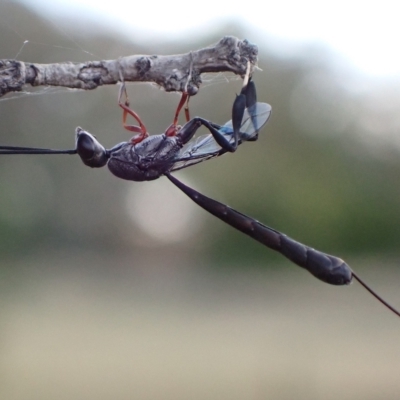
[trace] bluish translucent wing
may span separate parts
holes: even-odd
[[[192,140],[182,148],[171,171],[176,171],[218,156],[226,153],[226,150],[222,149],[217,143],[211,133]],[[258,136],[258,132],[267,122],[271,114],[271,106],[266,103],[257,103],[245,110],[242,121],[240,132],[239,145],[244,141],[249,141],[256,140]],[[232,121],[230,120],[218,129],[232,144],[234,141],[233,134]]]

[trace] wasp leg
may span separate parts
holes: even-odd
[[[130,105],[126,89],[125,83],[123,82],[120,88],[118,99],[118,104],[123,110],[123,127],[129,131],[138,133],[138,135],[135,135],[131,140],[132,143],[135,144],[140,142],[149,136],[149,135],[145,126],[136,112],[129,108],[129,104]],[[139,126],[135,125],[128,125],[126,122],[128,114],[132,116],[139,124]],[[121,100],[124,93],[125,97],[125,101],[123,104]]]
[[[175,136],[178,132],[180,128],[178,124],[179,115],[183,107],[185,104],[184,111],[186,119],[186,123],[190,121],[189,105],[189,101],[190,97],[187,90],[188,84],[190,82],[192,75],[193,64],[193,60],[191,57],[191,62],[190,64],[188,76],[180,101],[178,105],[174,116],[173,123],[169,126],[165,132],[165,136]]]
[[[257,101],[257,97],[255,85],[253,81],[252,81],[250,77],[249,80],[248,84],[243,87],[241,91],[241,94],[245,95],[246,99],[246,108],[249,108],[255,105]]]
[[[246,107],[246,97],[243,93],[239,95],[237,95],[232,108],[232,121],[233,133],[234,143],[233,145],[229,144],[231,149],[227,148],[225,149],[231,152],[235,151],[238,145],[239,141],[241,124],[243,119],[244,112]],[[220,145],[222,144],[217,141]]]
[[[233,147],[235,151],[237,147],[239,142],[241,125],[243,118],[244,112],[246,108],[256,107],[257,99],[256,90],[255,85],[250,76],[251,66],[250,62],[248,62],[245,77],[244,75],[243,86],[241,92],[236,98],[233,105],[232,110],[232,122],[234,142]],[[256,114],[255,110],[251,110],[252,120],[254,127],[256,126]],[[252,140],[256,140],[257,136]]]
[[[182,127],[177,136],[181,139],[183,145],[190,141],[200,126],[206,127],[210,132],[220,147],[226,151],[233,152],[235,151],[237,146],[236,147],[232,144],[229,141],[220,131],[220,126],[211,122],[200,117],[195,117]]]
[[[167,136],[175,136],[179,130],[178,119],[183,106],[184,106],[186,102],[185,110],[185,115],[188,123],[189,119],[189,112],[188,107],[189,97],[188,93],[185,90],[182,94],[180,101],[176,110],[173,122],[167,129],[165,132],[166,137]]]

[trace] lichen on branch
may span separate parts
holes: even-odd
[[[91,90],[103,85],[114,85],[122,79],[127,82],[155,82],[167,91],[184,91],[186,84],[189,95],[195,95],[198,91],[201,84],[201,74],[223,72],[229,71],[242,76],[245,74],[248,60],[253,68],[257,65],[258,47],[245,40],[240,40],[231,36],[225,36],[217,43],[205,48],[178,55],[134,55],[120,58],[115,60],[92,61],[81,63],[74,63],[70,62],[47,64],[38,64],[9,59],[0,60],[0,97],[10,92],[22,91],[25,85],[38,86],[57,86],[87,90]],[[191,81],[187,82],[192,61]]]

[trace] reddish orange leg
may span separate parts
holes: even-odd
[[[123,127],[129,131],[139,133],[131,139],[131,143],[135,144],[140,142],[149,136],[149,135],[145,126],[136,112],[129,108],[129,101],[128,96],[126,90],[125,83],[122,83],[119,93],[118,101],[118,105],[123,109]],[[128,125],[126,122],[128,114],[135,118],[139,125],[140,126],[134,125]],[[121,100],[123,93],[125,96],[125,101],[123,104]]]
[[[168,136],[175,136],[180,129],[178,122],[179,115],[184,105],[185,105],[184,112],[185,112],[186,122],[190,122],[189,105],[189,101],[190,97],[187,88],[192,76],[193,64],[193,59],[191,54],[191,60],[188,77],[186,83],[184,90],[183,90],[181,98],[176,110],[173,122],[167,129],[165,133],[167,137]]]
[[[176,110],[173,122],[167,129],[165,133],[167,137],[168,136],[174,136],[176,135],[178,130],[179,130],[178,121],[179,115],[185,103],[187,104],[189,99],[189,95],[185,90],[182,94],[180,101]],[[185,111],[186,118],[189,116],[188,111],[186,111],[187,106],[186,104]],[[188,123],[189,119],[187,119]]]
[[[186,122],[189,122],[190,120],[189,105],[190,96],[188,94],[188,85],[192,77],[193,65],[193,57],[192,53],[190,53],[191,59],[189,70],[189,72],[188,79],[187,79],[185,87],[184,92],[186,95],[187,101],[186,99],[186,104],[184,109],[186,120]],[[182,98],[181,101],[182,103]]]
[[[190,97],[188,95],[186,105],[184,110],[185,112],[186,122],[189,122],[190,121],[189,104]]]
[[[173,124],[176,125],[177,125],[180,112],[185,103],[187,103],[189,98],[188,94],[185,90],[182,94],[181,99],[179,103],[174,117]]]

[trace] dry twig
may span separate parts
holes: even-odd
[[[125,81],[155,82],[167,91],[183,91],[187,82],[191,57],[193,61],[193,69],[191,79],[187,86],[188,95],[194,95],[198,92],[201,81],[201,74],[208,72],[220,72],[229,71],[243,76],[246,71],[247,61],[250,61],[253,69],[257,62],[258,48],[246,40],[240,40],[234,37],[226,36],[214,45],[184,54],[165,56],[151,55],[137,55],[122,57],[117,60],[93,61],[82,63],[70,63],[38,64],[28,63],[10,59],[0,60],[0,97],[10,92],[21,91],[25,85],[40,86],[59,86],[89,90],[108,84],[116,84],[122,76]]]

